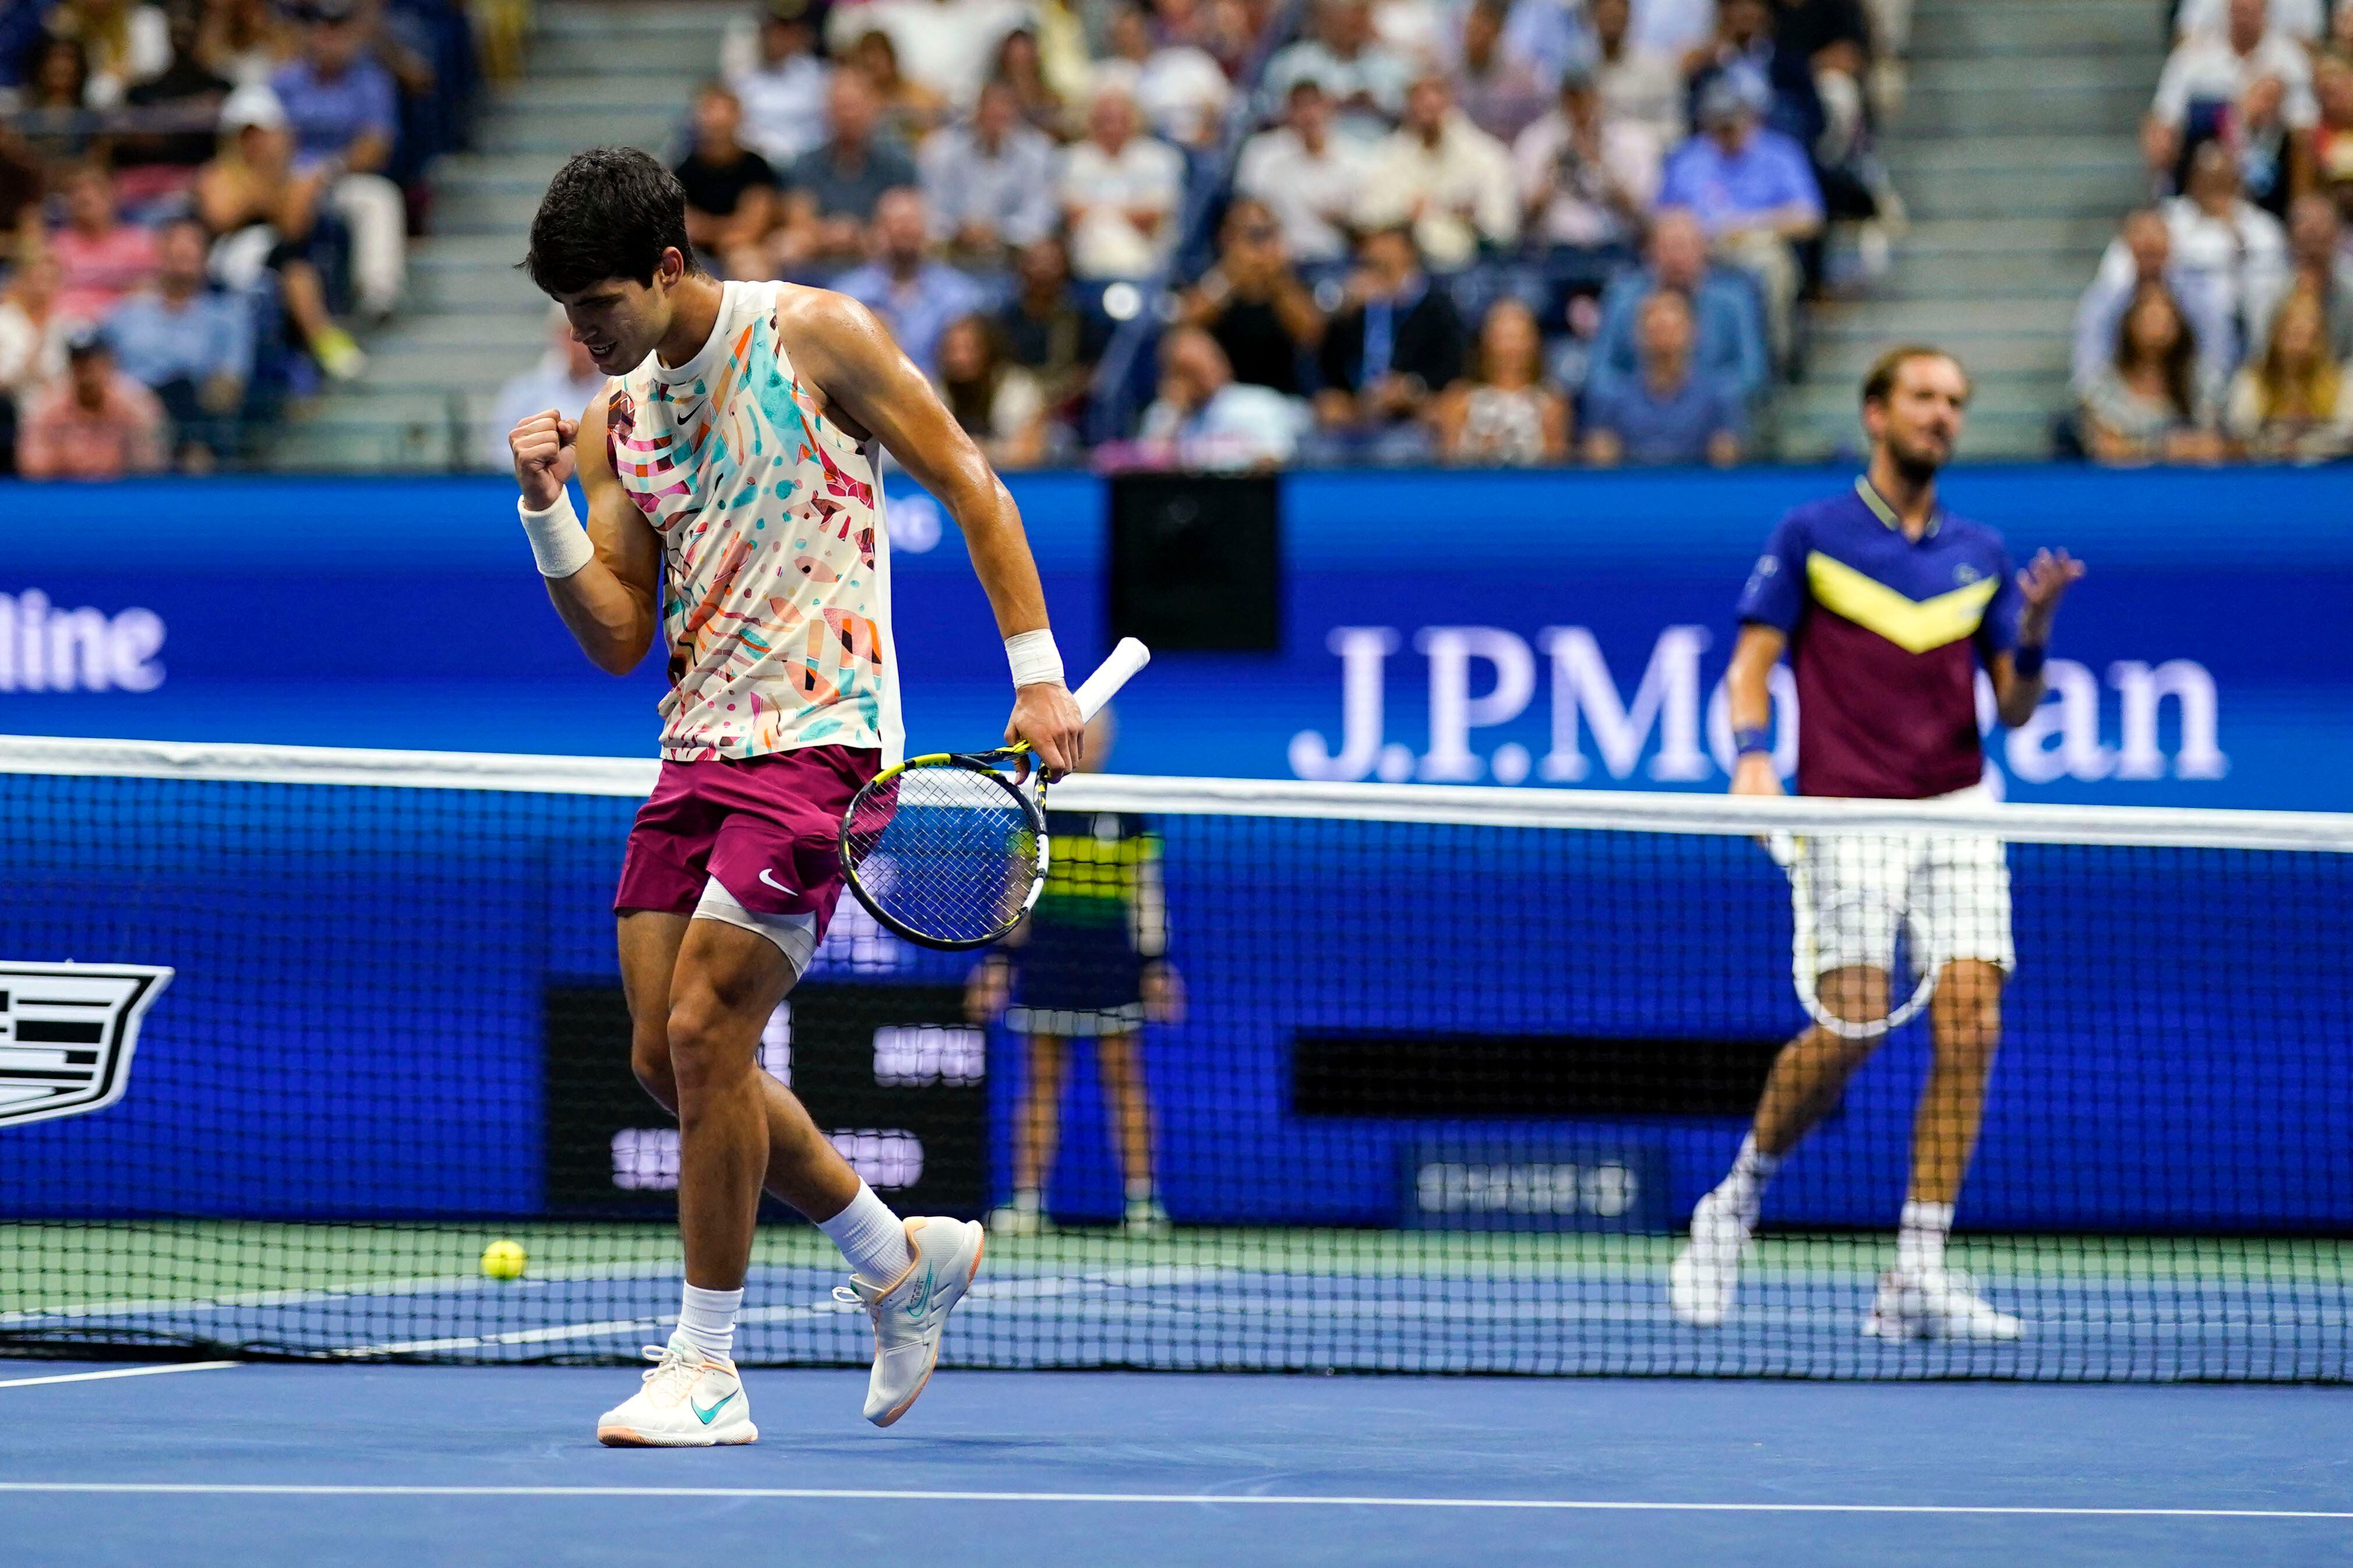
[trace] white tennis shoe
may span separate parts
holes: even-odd
[[[1708,1329],[1722,1325],[1734,1302],[1741,1256],[1750,1237],[1754,1218],[1743,1214],[1718,1190],[1711,1190],[1694,1208],[1689,1240],[1671,1265],[1668,1300],[1674,1318],[1687,1326]]]
[[[944,1321],[966,1292],[978,1269],[985,1246],[985,1231],[979,1224],[939,1217],[913,1217],[904,1221],[913,1259],[907,1270],[888,1285],[878,1285],[853,1273],[849,1286],[837,1288],[833,1295],[844,1304],[863,1307],[872,1322],[877,1347],[863,1414],[877,1426],[889,1426],[904,1415],[923,1391],[935,1365]]]
[[[2024,1336],[2024,1325],[2021,1319],[2000,1311],[1977,1294],[1968,1276],[1944,1268],[1897,1269],[1883,1274],[1873,1306],[1862,1321],[1862,1333],[1871,1337],[1897,1341],[1922,1338],[1993,1342],[2015,1341]]]
[[[597,1438],[605,1446],[690,1447],[750,1444],[759,1436],[748,1415],[747,1396],[733,1363],[706,1357],[681,1334],[674,1334],[666,1346],[645,1346],[642,1353],[657,1363],[643,1373],[640,1391],[598,1419]]]

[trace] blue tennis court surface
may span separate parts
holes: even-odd
[[[2330,1389],[948,1373],[900,1426],[880,1433],[859,1420],[862,1375],[846,1372],[757,1372],[747,1378],[762,1442],[741,1449],[668,1452],[599,1449],[593,1418],[628,1388],[618,1369],[231,1366],[161,1371],[18,1361],[0,1367],[0,1535],[12,1565],[355,1565],[827,1562],[877,1555],[940,1564],[1392,1563],[2021,1564],[2294,1564],[2353,1563],[2353,1396]]]

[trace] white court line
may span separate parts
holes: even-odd
[[[151,1365],[92,1372],[5,1380],[0,1380],[0,1388],[16,1387],[168,1374],[189,1372],[225,1369],[243,1364],[233,1361],[208,1361]]]
[[[229,1495],[356,1497],[380,1496],[727,1499],[1155,1505],[1160,1504],[1588,1511],[2306,1520],[2353,1520],[2353,1511],[2236,1509],[2069,1507],[2065,1506],[1634,1501],[1565,1500],[1196,1493],[1105,1493],[857,1489],[370,1485],[0,1481],[0,1493]]]

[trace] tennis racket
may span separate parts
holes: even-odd
[[[946,952],[977,948],[1005,936],[1029,911],[1043,884],[1050,853],[1043,806],[1046,781],[1041,771],[1030,773],[1031,784],[1008,775],[1008,765],[1028,763],[1032,751],[1025,742],[978,753],[928,753],[879,773],[851,801],[839,830],[839,848],[848,888],[881,925],[909,942]],[[1073,695],[1082,720],[1091,720],[1150,658],[1146,646],[1133,637],[1124,639]]]
[[[1793,977],[1798,998],[1810,1018],[1829,1033],[1849,1040],[1876,1039],[1913,1019],[1926,1007],[1936,986],[1936,970],[1912,951],[1911,910],[1907,902],[1862,889],[1842,886],[1826,905],[1820,898],[1806,839],[1783,831],[1767,836],[1765,847],[1791,880],[1794,910]],[[1825,921],[1839,925],[1854,925],[1868,932],[1885,929],[1894,932],[1894,947],[1888,968],[1889,996],[1892,1001],[1904,983],[1913,985],[1908,996],[1879,1018],[1841,1018],[1820,1002],[1818,984],[1822,969],[1820,931]]]

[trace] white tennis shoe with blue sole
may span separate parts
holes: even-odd
[[[640,1391],[598,1419],[597,1438],[606,1447],[695,1447],[750,1444],[759,1436],[748,1415],[748,1398],[733,1362],[707,1358],[678,1333],[664,1347],[646,1346],[643,1353],[657,1363],[643,1373]]]
[[[863,1414],[876,1426],[888,1427],[901,1418],[921,1394],[936,1363],[944,1321],[965,1294],[976,1274],[985,1247],[985,1230],[979,1224],[941,1217],[913,1217],[904,1222],[913,1261],[897,1279],[881,1286],[853,1274],[850,1284],[833,1292],[841,1303],[864,1308],[873,1325],[877,1348]]]

